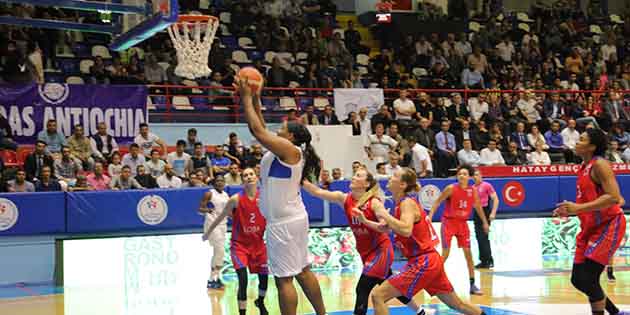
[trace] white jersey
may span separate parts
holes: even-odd
[[[204,226],[204,232],[209,228],[211,223],[222,213],[226,205],[230,198],[228,194],[224,191],[220,193],[214,189],[210,189],[212,196],[210,201],[214,207],[214,211],[211,213],[206,213],[205,217],[206,215]],[[224,238],[227,230],[227,218],[226,216],[212,232],[211,234],[219,236],[223,235]]]
[[[292,218],[301,217],[306,215],[306,210],[301,195],[301,183],[302,171],[304,167],[304,159],[300,155],[300,161],[294,165],[289,165],[283,162],[275,155],[271,152],[268,152],[262,157],[260,175],[261,180],[260,195],[260,208],[263,215],[266,219],[268,225],[271,224],[285,221]]]

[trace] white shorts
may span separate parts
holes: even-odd
[[[312,262],[312,256],[308,248],[308,239],[309,227],[308,216],[304,215],[296,218],[292,218],[267,225],[265,234],[270,273],[276,277],[290,277],[295,276],[302,272],[305,267],[309,266]]]

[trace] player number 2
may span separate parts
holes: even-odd
[[[255,223],[256,214],[254,213],[250,213],[250,223],[253,223],[251,224]]]

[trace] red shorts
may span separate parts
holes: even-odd
[[[393,262],[394,256],[394,252],[393,248],[389,242],[389,246],[382,246],[376,250],[371,251],[366,255],[361,255],[363,263],[363,270],[362,274],[371,277],[382,279],[387,279]]]
[[[420,291],[424,290],[431,295],[446,294],[454,291],[454,290],[444,270],[442,257],[435,251],[430,253],[426,254],[410,259],[400,273],[389,278],[386,281],[396,288],[401,294],[411,299]]]
[[[441,228],[441,239],[443,248],[451,248],[451,238],[456,237],[460,249],[461,248],[470,248],[470,233],[467,222],[466,220],[451,219],[443,218]]]
[[[585,228],[577,235],[576,242],[576,250],[574,259],[574,263],[578,264],[584,262],[586,258],[590,259],[603,265],[607,265],[611,257],[620,246],[625,235],[626,222],[623,213],[611,218],[606,222],[602,222],[601,224]]]
[[[268,267],[266,247],[263,245],[262,246],[246,247],[232,244],[230,252],[231,252],[231,259],[235,270],[247,267],[250,273],[263,274],[268,274]]]

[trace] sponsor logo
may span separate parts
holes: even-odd
[[[11,200],[4,198],[0,198],[0,231],[5,231],[11,229],[15,225],[17,221],[19,216],[19,212],[17,207]]]
[[[432,205],[436,201],[439,196],[441,192],[441,191],[437,186],[429,184],[429,185],[422,186],[421,191],[420,189],[419,196],[420,202],[424,210],[430,210]]]
[[[67,84],[53,83],[46,83],[48,84],[39,85],[38,89],[40,97],[48,103],[55,105],[62,103],[69,97],[70,90]]]
[[[147,195],[140,200],[137,206],[137,214],[141,221],[148,225],[158,225],[164,221],[168,214],[168,206],[165,200],[161,197],[157,195]]]

